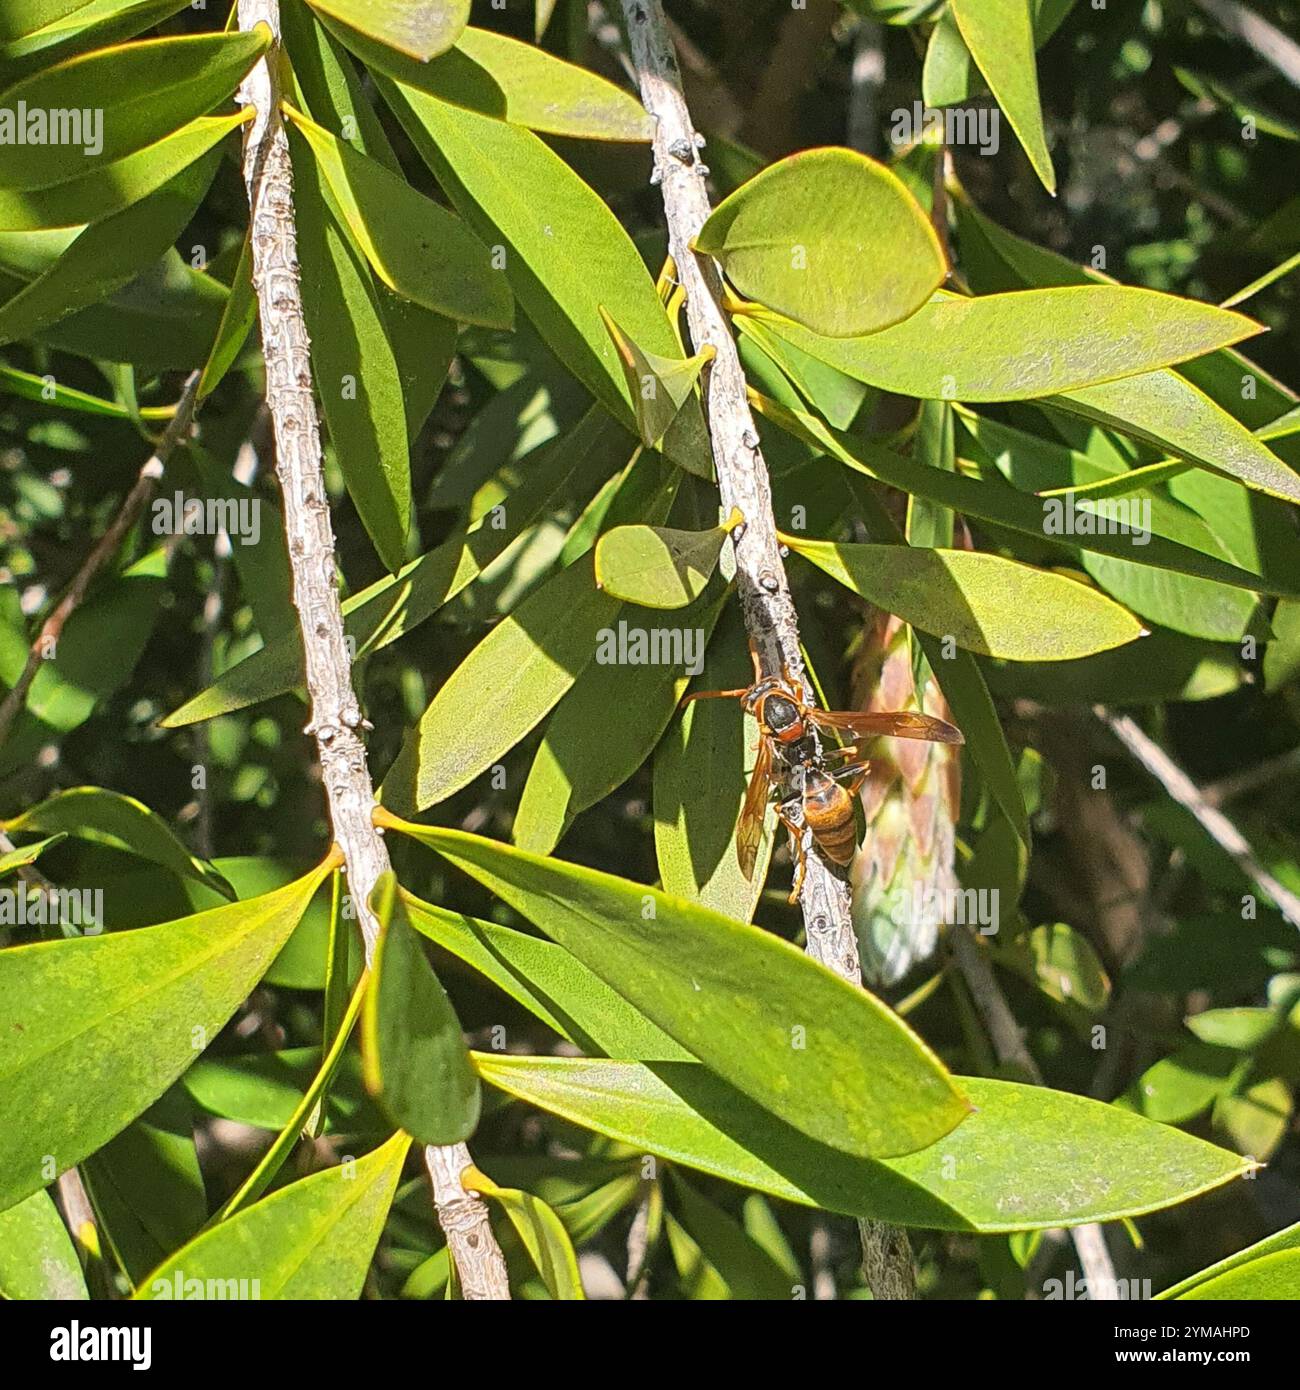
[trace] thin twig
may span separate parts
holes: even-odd
[[[1300,45],[1265,19],[1236,0],[1195,0],[1196,4],[1229,33],[1245,42],[1257,55],[1295,86],[1300,87]]]
[[[277,46],[253,68],[240,88],[240,100],[254,108],[255,118],[245,129],[243,169],[250,207],[253,281],[259,305],[268,407],[272,417],[295,604],[300,621],[311,715],[306,731],[314,735],[335,838],[343,854],[352,900],[360,922],[369,962],[380,927],[368,900],[379,877],[391,867],[386,845],[373,822],[374,792],[360,731],[367,726],[354,693],[335,576],[336,550],[323,473],[317,411],[299,281],[291,165],[274,75],[280,35],[278,0],[238,0],[239,30],[268,25]],[[436,1209],[466,1300],[509,1299],[505,1264],[482,1201],[462,1185],[461,1175],[473,1163],[465,1144],[425,1149]]]
[[[153,453],[142,467],[135,482],[110,525],[93,547],[61,599],[45,620],[30,648],[26,664],[17,681],[0,704],[0,745],[8,736],[14,721],[22,708],[42,662],[55,656],[59,639],[69,618],[81,603],[98,571],[115,553],[152,494],[176,445],[188,436],[194,415],[200,372],[194,371],[188,379],[180,400]]]
[[[744,523],[731,533],[736,578],[746,629],[766,673],[788,675],[810,703],[815,697],[804,673],[797,618],[778,543],[768,475],[748,401],[744,374],[721,300],[721,273],[710,257],[695,254],[690,246],[711,213],[698,137],[683,95],[679,71],[660,0],[622,0],[643,102],[656,121],[654,156],[668,226],[669,250],[685,295],[689,333],[696,352],[712,347],[714,355],[705,375],[704,393],[723,516],[738,508]],[[807,953],[844,978],[861,986],[860,962],[850,914],[850,894],[845,875],[824,858],[807,833],[807,869],[801,894]],[[863,1220],[864,1274],[877,1297],[910,1296],[915,1281],[905,1234]]]
[[[1229,855],[1241,870],[1278,909],[1293,926],[1300,928],[1300,897],[1282,884],[1262,866],[1250,845],[1229,819],[1210,803],[1187,775],[1129,716],[1114,714],[1098,705],[1093,711],[1133,756],[1179,804],[1189,811],[1220,848]]]
[[[956,963],[1002,1066],[1013,1068],[1034,1085],[1043,1085],[1043,1077],[994,975],[992,967],[985,953],[964,925],[957,923],[949,928],[949,938]],[[1070,1233],[1093,1300],[1114,1300],[1118,1298],[1117,1281],[1101,1227],[1097,1222],[1071,1228]]]

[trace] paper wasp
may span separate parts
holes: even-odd
[[[861,744],[878,737],[901,737],[953,744],[965,742],[956,726],[932,716],[911,712],[837,712],[812,708],[802,699],[788,669],[779,677],[763,676],[757,652],[751,644],[755,683],[742,689],[692,693],[682,703],[709,698],[736,698],[759,725],[759,745],[737,828],[737,858],[744,876],[751,878],[762,836],[764,814],[774,788],[778,788],[777,815],[789,833],[797,867],[789,901],[796,900],[807,868],[803,832],[807,828],[824,855],[837,865],[848,865],[856,849],[853,801],[865,778],[870,760],[861,757]],[[827,750],[820,749],[815,733],[832,733],[848,740]]]

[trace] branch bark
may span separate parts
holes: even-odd
[[[1098,705],[1093,711],[1131,754],[1164,788],[1173,798],[1193,815],[1203,828],[1293,926],[1300,928],[1300,896],[1286,887],[1264,868],[1246,839],[1231,821],[1207,799],[1182,769],[1127,715],[1116,715]]]
[[[280,36],[278,0],[238,0],[239,30],[268,25],[277,44],[251,71],[240,88],[240,100],[254,108],[255,118],[245,129],[243,171],[250,207],[253,282],[259,307],[268,407],[271,413],[296,609],[302,634],[311,717],[305,732],[314,735],[334,834],[345,861],[349,886],[370,960],[380,927],[368,902],[377,879],[391,867],[387,849],[372,819],[374,792],[361,733],[367,726],[352,686],[350,662],[335,579],[335,544],[325,486],[308,338],[301,303],[290,156],[281,116],[275,74]],[[437,1212],[466,1300],[509,1299],[506,1268],[482,1201],[462,1185],[461,1174],[473,1163],[465,1144],[425,1149]]]
[[[65,624],[84,598],[96,574],[115,553],[152,494],[176,445],[188,436],[195,412],[197,392],[201,374],[196,370],[188,378],[179,402],[153,453],[142,467],[135,482],[114,519],[92,549],[53,611],[48,615],[30,649],[24,669],[0,705],[0,745],[4,742],[25,702],[43,660],[52,659]]]
[[[1043,1085],[1042,1074],[1025,1041],[1024,1036],[999,986],[986,954],[964,924],[956,923],[949,928],[949,938],[955,960],[1001,1065],[1013,1068],[1035,1085]],[[1070,1235],[1088,1284],[1089,1297],[1095,1301],[1118,1299],[1118,1291],[1115,1273],[1101,1226],[1096,1222],[1070,1228]]]
[[[715,354],[704,375],[704,397],[723,515],[737,508],[745,521],[731,534],[737,586],[747,631],[766,674],[788,673],[810,704],[815,700],[801,657],[797,617],[780,552],[767,471],[746,394],[746,381],[721,299],[721,275],[712,258],[695,254],[690,245],[711,213],[705,166],[698,156],[704,140],[696,133],[683,94],[675,53],[660,0],[622,0],[643,103],[656,121],[654,157],[666,215],[670,253],[685,296],[688,328],[695,351],[711,347]],[[850,914],[850,893],[845,874],[826,860],[806,833],[807,870],[801,894],[807,953],[847,980],[861,986],[860,962]],[[914,1274],[906,1234],[877,1222],[861,1222],[866,1280],[877,1298],[900,1298],[914,1295]]]

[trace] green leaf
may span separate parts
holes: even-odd
[[[831,337],[762,313],[755,317],[778,338],[872,386],[914,397],[972,402],[1018,400],[1076,391],[1199,356],[1262,331],[1259,324],[1236,313],[1156,291],[1117,285],[1088,285],[1022,290],[973,298],[942,292],[903,321],[868,336]]]
[[[774,1301],[791,1298],[791,1280],[789,1276],[728,1212],[707,1199],[686,1183],[676,1169],[669,1169],[669,1176],[681,1227],[692,1238],[704,1259],[722,1282],[730,1298],[751,1301]]]
[[[871,994],[851,986],[789,944],[759,930],[629,881],[582,867],[536,856],[466,833],[385,819],[385,823],[426,843],[537,925],[690,1052],[789,1123],[851,1153],[904,1153],[940,1138],[963,1119],[966,1104],[926,1046]]]
[[[1028,0],[950,0],[950,9],[966,45],[1010,123],[1046,190],[1056,193],[1056,178],[1047,144],[1039,96],[1033,28]]]
[[[506,276],[494,266],[491,252],[459,218],[412,188],[404,179],[290,108],[294,125],[309,144],[350,233],[381,280],[402,297],[459,321],[504,329],[513,326],[513,300]]]
[[[587,1051],[665,1060],[693,1060],[689,1053],[565,950],[544,938],[442,909],[402,892],[412,926],[439,946],[460,958],[561,1036]]]
[[[100,1233],[131,1280],[138,1281],[169,1254],[194,1236],[208,1217],[206,1194],[194,1140],[194,1111],[185,1094],[173,1089],[106,1145],[83,1161],[81,1171],[100,1221]]]
[[[1300,1250],[1287,1250],[1273,1253],[1239,1266],[1223,1274],[1195,1285],[1185,1293],[1176,1296],[1179,1301],[1238,1300],[1263,1300],[1294,1301],[1300,1298]]]
[[[712,347],[688,359],[667,359],[641,349],[602,306],[599,313],[619,355],[633,403],[639,437],[646,447],[659,448],[698,476],[712,481],[714,471],[710,438],[695,387],[703,367],[715,355]]]
[[[1265,1256],[1284,1251],[1300,1251],[1300,1223],[1296,1223],[1233,1255],[1221,1260],[1155,1295],[1157,1301],[1181,1297],[1200,1284],[1250,1264]]]
[[[224,285],[209,275],[193,269],[173,249],[100,305],[93,305],[41,330],[36,336],[39,342],[99,361],[130,363],[151,371],[202,366],[210,351],[228,295]],[[0,272],[0,293],[11,297],[23,288],[26,280]]]
[[[480,1088],[468,1057],[456,1011],[425,957],[399,896],[395,877],[390,872],[382,875],[371,895],[371,906],[381,925],[372,965],[372,979],[363,1004],[361,1037],[366,1085],[395,1122],[423,1144],[451,1145],[471,1136],[480,1116]]]
[[[204,364],[197,394],[200,402],[213,392],[240,355],[257,318],[257,304],[252,284],[250,238],[247,232],[216,335]],[[303,224],[300,216],[297,228],[301,240]]]
[[[186,6],[185,0],[108,0],[82,0],[71,13],[0,45],[0,66],[16,79],[38,68],[47,68],[76,53],[103,48],[146,31]]]
[[[921,308],[946,277],[947,266],[942,247],[924,211],[893,172],[881,164],[849,149],[829,148],[801,152],[768,167],[725,199],[713,212],[694,241],[695,248],[716,258],[741,294],[815,332],[838,338],[871,334],[903,320]]]
[[[201,117],[147,148],[52,187],[32,190],[0,190],[0,231],[21,231],[82,226],[123,210],[157,190],[245,122],[244,112],[229,115]]]
[[[328,211],[317,167],[307,158],[294,133],[294,150],[303,304],[310,339],[313,371],[337,461],[360,516],[385,566],[395,574],[405,562],[411,507],[409,453],[402,388],[384,320],[369,274]]]
[[[254,1297],[262,1299],[347,1300],[359,1298],[391,1204],[411,1140],[400,1132],[364,1158],[343,1163],[291,1184],[202,1234],[158,1267],[140,1286],[137,1299],[186,1298],[185,1288],[211,1289],[213,1280],[226,1290],[225,1297]],[[207,1291],[206,1297],[223,1297]]]
[[[47,1192],[38,1191],[0,1214],[0,1297],[7,1300],[62,1301],[86,1300],[89,1296],[74,1246],[57,1208]]]
[[[701,660],[723,599],[716,591],[670,616],[628,606],[621,608],[616,622],[599,632],[596,654],[558,704],[534,759],[516,816],[512,838],[520,847],[542,855],[552,851],[575,817],[624,783],[650,756],[684,692],[693,663]],[[644,637],[651,660],[646,663],[619,659],[618,634],[625,632]],[[658,651],[664,660],[653,660]]]
[[[86,5],[89,0],[9,0],[0,14],[0,39],[9,40],[22,37],[56,22]]]
[[[576,1253],[564,1223],[551,1206],[538,1197],[520,1190],[501,1187],[477,1171],[471,1183],[475,1189],[501,1203],[552,1298],[559,1300],[585,1300]]]
[[[35,861],[43,851],[67,838],[65,834],[60,833],[15,849],[0,855],[0,876],[6,876]]]
[[[774,841],[775,809],[767,808],[766,829],[751,878],[746,879],[739,866],[736,847],[736,831],[753,761],[752,734],[738,702],[727,700],[694,701],[684,709],[657,746],[654,765],[653,802],[655,847],[663,890],[742,922],[751,921],[765,882]],[[735,610],[723,615],[720,628],[707,649],[699,689],[739,689],[754,678],[743,627]]]
[[[501,514],[484,513],[474,523],[394,575],[380,580],[343,602],[345,633],[355,641],[358,652],[379,650],[417,627],[475,580],[538,516],[546,502],[569,477],[578,473],[604,477],[624,465],[634,445],[631,438],[595,406],[575,428],[546,449],[545,456],[531,459],[524,481],[506,500]],[[304,681],[300,637],[295,626],[223,674],[214,684],[161,721],[164,727],[180,727],[236,710],[293,689]]]
[[[264,25],[248,33],[212,33],[148,40],[113,46],[67,60],[23,78],[0,95],[0,112],[17,114],[21,102],[29,113],[59,111],[100,111],[103,128],[84,132],[80,142],[18,144],[8,137],[0,145],[0,185],[7,189],[41,188],[86,175],[89,157],[109,163],[150,145],[210,110],[232,94],[247,71],[268,50],[272,35]]]
[[[1070,391],[1053,402],[1084,418],[1114,428],[1266,494],[1292,502],[1300,502],[1300,476],[1245,427],[1217,405],[1194,384],[1171,372],[1159,371]]]
[[[1007,463],[1027,454],[1083,459],[1066,449],[973,415],[963,415],[963,423],[997,455],[997,462],[1015,486],[1008,488],[957,473],[932,468],[908,459],[875,442],[831,429],[811,415],[791,409],[751,391],[751,399],[757,411],[787,432],[859,472],[911,494],[1038,539],[1046,539],[1072,552],[1089,552],[1108,557],[1107,575],[1114,575],[1121,564],[1125,574],[1140,566],[1160,573],[1175,571],[1207,581],[1203,598],[1212,593],[1221,599],[1224,584],[1240,590],[1291,593],[1297,581],[1282,567],[1266,576],[1227,562],[1205,528],[1196,526],[1184,509],[1144,493],[1140,501],[1150,501],[1148,530],[1143,509],[1109,515],[1121,519],[1138,518],[1128,533],[1101,525],[1085,532],[1081,513],[1108,515],[1078,489],[1067,489],[1062,496],[1048,497],[1020,490],[1032,482]],[[1252,596],[1233,600],[1255,608]],[[1082,563],[1092,565],[1090,553]],[[1067,519],[1076,530],[1066,530]]]
[[[909,1226],[988,1233],[1049,1228],[1139,1215],[1178,1203],[1253,1171],[1249,1163],[1200,1139],[1089,1099],[1040,1087],[976,1078],[960,1079],[975,1109],[960,1126],[926,1149],[884,1161],[852,1157],[800,1133],[699,1064],[631,1062],[473,1053],[473,1060],[484,1081],[586,1128],[726,1180],[804,1205]]]
[[[426,63],[455,44],[467,26],[471,5],[469,0],[309,0],[313,8],[323,17],[332,17],[385,46]]]
[[[193,878],[228,898],[236,896],[228,882],[207,862],[190,853],[164,820],[140,801],[122,794],[96,787],[79,787],[62,791],[4,823],[7,834],[35,831],[60,832],[136,855],[160,865],[181,876]]]
[[[702,532],[640,525],[614,527],[600,537],[595,550],[595,577],[598,587],[627,602],[654,609],[681,609],[698,599],[707,586],[730,531],[726,525]],[[737,512],[733,525],[741,520]]]
[[[24,399],[44,402],[60,408],[103,417],[124,420],[132,418],[131,413],[125,406],[58,383],[49,375],[41,376],[0,365],[0,391]],[[166,419],[172,414],[169,407],[142,409],[141,418],[148,420]]]
[[[615,616],[620,602],[596,588],[590,555],[552,577],[487,634],[445,682],[403,745],[400,755],[383,782],[384,804],[425,809],[458,791],[500,759],[551,711],[594,657],[598,634]]]
[[[0,950],[0,1079],[8,1104],[24,1117],[24,1124],[0,1130],[0,1210],[17,1202],[100,1147],[161,1095],[213,1038],[258,981],[293,930],[330,866],[329,862],[277,892],[165,924],[109,935],[44,942]]]
[[[78,232],[48,268],[0,306],[0,343],[25,338],[62,320],[75,311],[93,305],[129,283],[169,249],[191,219],[208,188],[219,162],[219,152],[214,149],[146,198]]]
[[[1038,569],[988,553],[962,550],[931,550],[884,545],[838,544],[783,534],[784,543],[866,600],[936,637],[949,637],[966,650],[1016,661],[1065,660],[1114,648],[1140,637],[1143,629],[1132,615],[1097,590],[1055,572]]]
[[[329,27],[369,68],[409,87],[474,112],[553,135],[607,141],[648,142],[653,138],[653,122],[638,99],[605,79],[534,46],[487,29],[467,27],[454,47],[428,63],[418,63],[338,25]]]
[[[1183,1124],[1208,1108],[1227,1088],[1240,1058],[1229,1049],[1195,1043],[1184,1047],[1150,1067],[1133,1084],[1125,1095],[1124,1103],[1147,1117],[1164,1123]]]
[[[1076,1006],[1092,1015],[1104,1008],[1110,993],[1110,982],[1100,961],[1087,939],[1067,924],[1038,925],[1000,952],[998,960],[1039,988],[1045,995],[1061,1004]]]
[[[457,210],[487,244],[504,248],[505,274],[520,305],[560,361],[626,426],[635,427],[635,414],[624,370],[600,316],[602,307],[644,350],[675,361],[685,358],[644,263],[623,226],[594,191],[534,134],[380,78],[377,85]]]

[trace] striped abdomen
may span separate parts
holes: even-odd
[[[805,780],[803,808],[806,823],[823,852],[836,864],[845,865],[852,859],[856,846],[856,829],[852,799],[847,791],[827,773],[810,773]]]

